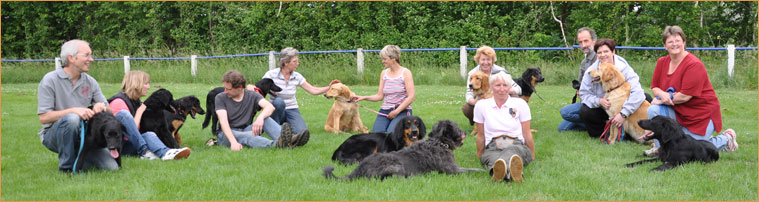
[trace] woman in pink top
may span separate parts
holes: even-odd
[[[161,142],[154,132],[146,132],[141,134],[138,129],[139,124],[143,113],[147,107],[141,102],[140,98],[146,96],[150,87],[149,80],[150,78],[148,74],[142,71],[130,71],[125,74],[122,83],[121,90],[112,97],[108,99],[109,105],[116,118],[120,120],[125,127],[124,139],[122,142],[122,153],[126,155],[131,155],[140,156],[141,158],[150,160],[157,159],[169,160],[186,158],[190,155],[191,151],[188,147],[174,149],[170,149]]]
[[[383,100],[382,105],[373,126],[372,132],[384,132],[388,133],[392,132],[395,126],[399,121],[403,117],[411,115],[412,111],[411,104],[415,99],[415,91],[413,79],[411,71],[399,64],[400,51],[400,47],[393,45],[387,45],[380,51],[380,55],[382,62],[386,69],[381,72],[379,86],[377,94],[366,96],[357,96],[353,99],[360,102],[361,100],[376,101]]]

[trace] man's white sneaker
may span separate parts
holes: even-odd
[[[163,157],[161,158],[164,160],[170,160],[187,158],[190,154],[191,152],[190,148],[186,147],[178,149],[171,149],[165,153]]]
[[[140,158],[143,159],[152,160],[159,159],[161,158],[156,155],[156,154],[149,150],[144,150],[146,151],[142,154]]]

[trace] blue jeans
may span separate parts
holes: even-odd
[[[377,132],[392,133],[392,132],[399,121],[404,117],[412,114],[412,109],[408,109],[401,112],[393,119],[392,120],[384,116],[378,114],[375,120],[372,130],[372,132]],[[380,109],[380,113],[386,114],[390,113],[393,109]]]
[[[115,116],[125,127],[126,129],[122,143],[122,154],[138,156],[143,155],[147,148],[161,158],[169,150],[154,132],[149,131],[141,134],[138,129],[131,114],[128,110],[123,110],[118,112]]]
[[[272,139],[270,140],[261,136],[254,136],[252,132],[252,124],[251,124],[244,128],[231,128],[233,135],[239,144],[252,148],[258,148],[269,147],[273,146],[280,136],[281,132],[281,126],[275,122],[272,118],[269,117],[264,120],[263,131]],[[222,130],[217,135],[219,144],[229,147],[231,146],[230,142],[224,134]]]
[[[707,127],[705,135],[699,135],[689,131],[686,127],[682,127],[683,132],[697,140],[702,140],[707,141],[711,143],[719,150],[725,150],[728,139],[727,135],[721,134],[713,137],[711,136],[714,132],[714,125],[712,120],[710,120]],[[651,105],[647,111],[648,119],[651,119],[657,115],[669,117],[677,121],[676,113],[671,106],[663,105]],[[660,143],[656,140],[654,141],[656,149],[660,147]]]
[[[579,112],[583,104],[581,102],[577,102],[569,105],[564,106],[560,111],[560,115],[562,116],[563,120],[558,126],[558,131],[580,130],[584,130],[586,129],[585,125],[580,117]]]
[[[303,130],[307,130],[307,126],[298,108],[290,109],[286,109],[286,104],[282,98],[276,98],[271,101],[275,108],[275,110],[270,117],[278,124],[282,124],[285,122],[289,123],[292,127],[295,134],[299,133]]]
[[[80,138],[80,130],[82,119],[77,115],[73,113],[70,113],[63,116],[53,124],[53,126],[47,130],[43,136],[42,144],[51,151],[58,153],[59,164],[58,166],[59,170],[66,171],[71,171],[77,156]],[[92,168],[93,167],[108,170],[118,170],[118,165],[115,159],[111,157],[108,149],[103,148],[95,151],[91,151],[85,156],[80,157],[80,161],[83,161],[82,169]]]

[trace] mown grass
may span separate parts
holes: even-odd
[[[531,98],[532,125],[535,130],[536,160],[526,167],[524,183],[492,183],[487,173],[472,173],[457,175],[448,175],[433,173],[405,178],[391,178],[384,181],[360,179],[352,181],[325,180],[321,175],[323,166],[336,165],[336,175],[346,175],[356,166],[340,166],[330,160],[332,152],[349,134],[336,135],[324,132],[323,126],[332,101],[320,96],[307,95],[303,90],[299,90],[298,98],[302,112],[313,137],[306,146],[291,150],[273,149],[246,149],[235,153],[226,148],[205,146],[204,142],[211,137],[209,129],[201,130],[202,116],[187,121],[182,129],[183,139],[193,152],[189,159],[173,161],[150,161],[126,156],[122,169],[115,172],[94,171],[74,176],[57,171],[57,155],[49,151],[40,143],[36,133],[40,126],[36,114],[36,83],[10,84],[4,83],[2,90],[2,141],[1,146],[2,200],[185,200],[402,200],[450,200],[454,201],[517,200],[661,200],[710,201],[757,200],[757,90],[718,89],[717,93],[721,102],[724,126],[738,130],[740,147],[738,151],[730,153],[721,152],[720,161],[707,164],[690,164],[664,172],[648,172],[655,164],[647,164],[634,168],[625,168],[624,164],[642,159],[638,156],[647,146],[627,142],[611,146],[603,144],[581,132],[557,132],[556,127],[561,119],[558,110],[570,101],[573,90],[565,85],[541,85],[536,88],[542,100],[535,95]],[[460,112],[464,89],[462,84],[457,86],[439,85],[417,85],[417,99],[413,105],[415,114],[423,118],[429,130],[437,120],[448,119],[458,122],[464,130],[472,129]],[[152,92],[159,86],[171,90],[175,96],[197,95],[204,103],[206,93],[219,84],[173,83],[161,82],[154,78]],[[463,146],[454,152],[459,165],[466,167],[481,167],[475,156],[474,138],[468,137]],[[363,86],[355,85],[350,88],[361,96],[376,92],[376,86]],[[113,95],[118,89],[119,83],[101,83],[105,95]],[[360,109],[362,120],[369,127],[375,118],[369,111]],[[364,102],[366,106],[376,109],[380,103]],[[317,74],[305,74],[310,79]]]

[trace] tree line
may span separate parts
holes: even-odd
[[[679,25],[685,30],[689,47],[723,47],[728,44],[739,46],[757,46],[757,1],[658,2],[398,2],[355,2],[333,1],[305,2],[206,2],[193,1],[121,2],[36,2],[1,2],[1,55],[5,58],[52,58],[57,56],[62,42],[76,38],[89,41],[100,57],[119,57],[123,55],[144,56],[173,56],[260,53],[291,46],[303,50],[379,49],[388,44],[396,44],[404,48],[455,48],[460,46],[475,47],[486,45],[497,47],[561,47],[575,45],[576,29],[585,26],[595,28],[599,37],[615,39],[619,45],[662,47],[661,32],[666,25]]]

